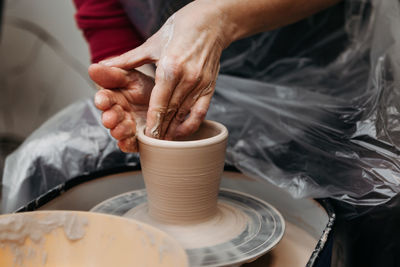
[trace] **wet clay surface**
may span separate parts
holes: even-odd
[[[178,225],[174,224],[164,224],[161,222],[155,220],[147,213],[147,204],[143,204],[136,207],[127,212],[124,217],[135,219],[153,226],[167,233],[175,238],[185,249],[192,249],[213,246],[226,242],[240,235],[244,230],[249,219],[245,213],[226,203],[219,203],[217,213],[212,217],[202,222],[191,224]]]
[[[218,213],[217,201],[220,182],[224,164],[226,144],[228,135],[227,129],[219,123],[207,121],[201,125],[199,130],[184,141],[168,141],[155,139],[144,135],[142,131],[138,135],[140,159],[148,197],[148,208],[149,216],[158,221],[170,224],[190,224],[197,223],[211,219]]]

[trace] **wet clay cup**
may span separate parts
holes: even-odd
[[[149,216],[163,223],[176,224],[187,224],[205,221],[213,217],[218,212],[217,203],[219,187],[224,164],[228,132],[225,126],[219,123],[205,120],[201,125],[198,131],[182,140],[174,141],[159,140],[146,136],[141,129],[138,135],[140,159],[143,174],[148,198],[148,208]]]

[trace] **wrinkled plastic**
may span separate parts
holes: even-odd
[[[373,206],[385,204],[400,192],[399,146],[399,115],[400,47],[398,30],[400,25],[399,1],[346,1],[345,26],[331,33],[313,47],[304,48],[314,50],[320,45],[327,50],[321,57],[330,52],[328,48],[345,34],[344,39],[336,44],[346,44],[333,60],[324,65],[308,58],[297,57],[278,60],[260,72],[249,63],[249,72],[259,81],[222,75],[217,83],[218,93],[213,106],[222,107],[216,112],[211,111],[210,116],[227,125],[230,130],[230,141],[227,160],[245,173],[267,180],[290,192],[295,197],[331,197],[354,206],[355,210],[349,212],[348,216],[357,216],[368,211]],[[252,55],[229,61],[229,69],[235,69],[235,63],[246,67],[242,59]],[[257,54],[260,59],[270,52],[261,48]],[[275,30],[268,38],[275,39],[280,33]],[[319,29],[316,23],[312,29]]]
[[[129,165],[134,166],[139,164],[138,154],[126,154],[119,151],[115,141],[101,124],[101,113],[95,108],[92,100],[86,100],[71,105],[55,115],[29,136],[19,148],[6,158],[5,168],[3,173],[2,212],[12,212],[42,194],[74,177],[95,172],[100,170],[117,169]]]
[[[271,182],[291,193],[296,198],[310,197],[319,198],[330,197],[352,206],[345,215],[349,217],[360,216],[375,207],[388,203],[400,192],[399,110],[400,96],[399,82],[400,46],[399,40],[400,18],[399,2],[394,0],[355,1],[348,1],[303,21],[279,30],[257,35],[234,44],[223,54],[220,73],[208,118],[222,122],[228,127],[230,134],[226,161],[248,175]],[[108,168],[139,163],[136,154],[122,154],[99,120],[100,115],[89,101],[76,104],[59,114],[41,127],[14,153],[7,159],[3,182],[3,211],[12,211],[60,183],[77,175]]]

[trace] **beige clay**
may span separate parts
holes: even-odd
[[[41,211],[34,212],[4,215],[0,216],[0,266],[31,267],[58,267],[62,266],[87,267],[93,266],[100,267],[121,266],[188,267],[188,260],[184,250],[179,243],[159,230],[152,227],[133,220],[129,220],[115,216],[94,213],[70,211]]]
[[[205,121],[196,133],[183,141],[168,141],[155,139],[144,135],[141,129],[138,134],[140,159],[148,197],[149,216],[163,223],[184,224],[205,221],[216,215],[218,210],[217,205],[217,200],[221,176],[223,170],[228,132],[224,126],[215,122]]]
[[[148,203],[134,208],[128,212],[125,216],[145,222],[165,231],[179,241],[185,249],[189,249],[212,246],[231,240],[242,232],[247,224],[248,219],[245,214],[229,204],[217,202],[220,182],[224,164],[228,130],[221,124],[210,121],[205,121],[197,132],[187,138],[177,141],[167,141],[150,138],[144,135],[143,130],[139,130],[139,152],[148,198]]]

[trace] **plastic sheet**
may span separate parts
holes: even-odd
[[[95,108],[92,99],[73,104],[52,117],[31,135],[24,142],[17,150],[7,157],[3,177],[2,212],[12,212],[42,194],[74,177],[101,170],[116,169],[129,165],[138,165],[139,161],[137,154],[126,154],[119,151],[115,141],[102,125],[100,119],[101,113]]]
[[[399,40],[400,18],[399,2],[394,0],[382,1],[357,1],[348,1],[296,24],[237,42],[224,52],[214,98],[207,117],[224,123],[230,131],[227,161],[248,175],[269,181],[288,191],[295,197],[333,198],[352,207],[346,210],[344,215],[349,218],[360,216],[375,207],[388,203],[400,192],[399,110],[400,96],[399,82],[400,46]],[[3,182],[3,211],[12,211],[58,184],[79,174],[138,163],[137,155],[120,153],[115,143],[99,122],[100,115],[88,100],[68,108],[42,126],[14,153],[7,159]]]
[[[347,1],[342,4],[344,8],[343,25],[327,33],[321,30],[340,24],[340,5],[314,17],[314,21],[305,21],[274,32],[262,34],[250,44],[261,49],[247,51],[222,63],[221,70],[237,76],[221,75],[217,83],[217,94],[208,116],[226,124],[230,130],[227,161],[249,175],[267,180],[290,192],[295,197],[330,197],[350,205],[353,209],[347,209],[345,214],[349,219],[364,214],[372,208],[389,202],[400,192],[399,127],[400,36],[398,32],[400,21],[399,1]],[[295,43],[285,45],[292,51],[296,49],[295,56],[273,59],[273,51],[263,43],[263,39],[275,40],[284,39],[288,32],[296,32],[305,25],[309,26],[308,36],[319,34],[322,39],[312,45],[307,36]],[[264,67],[260,67],[268,56],[273,63]],[[329,49],[343,47],[339,52]],[[311,44],[302,47],[297,42]],[[237,77],[240,69],[243,77]]]

